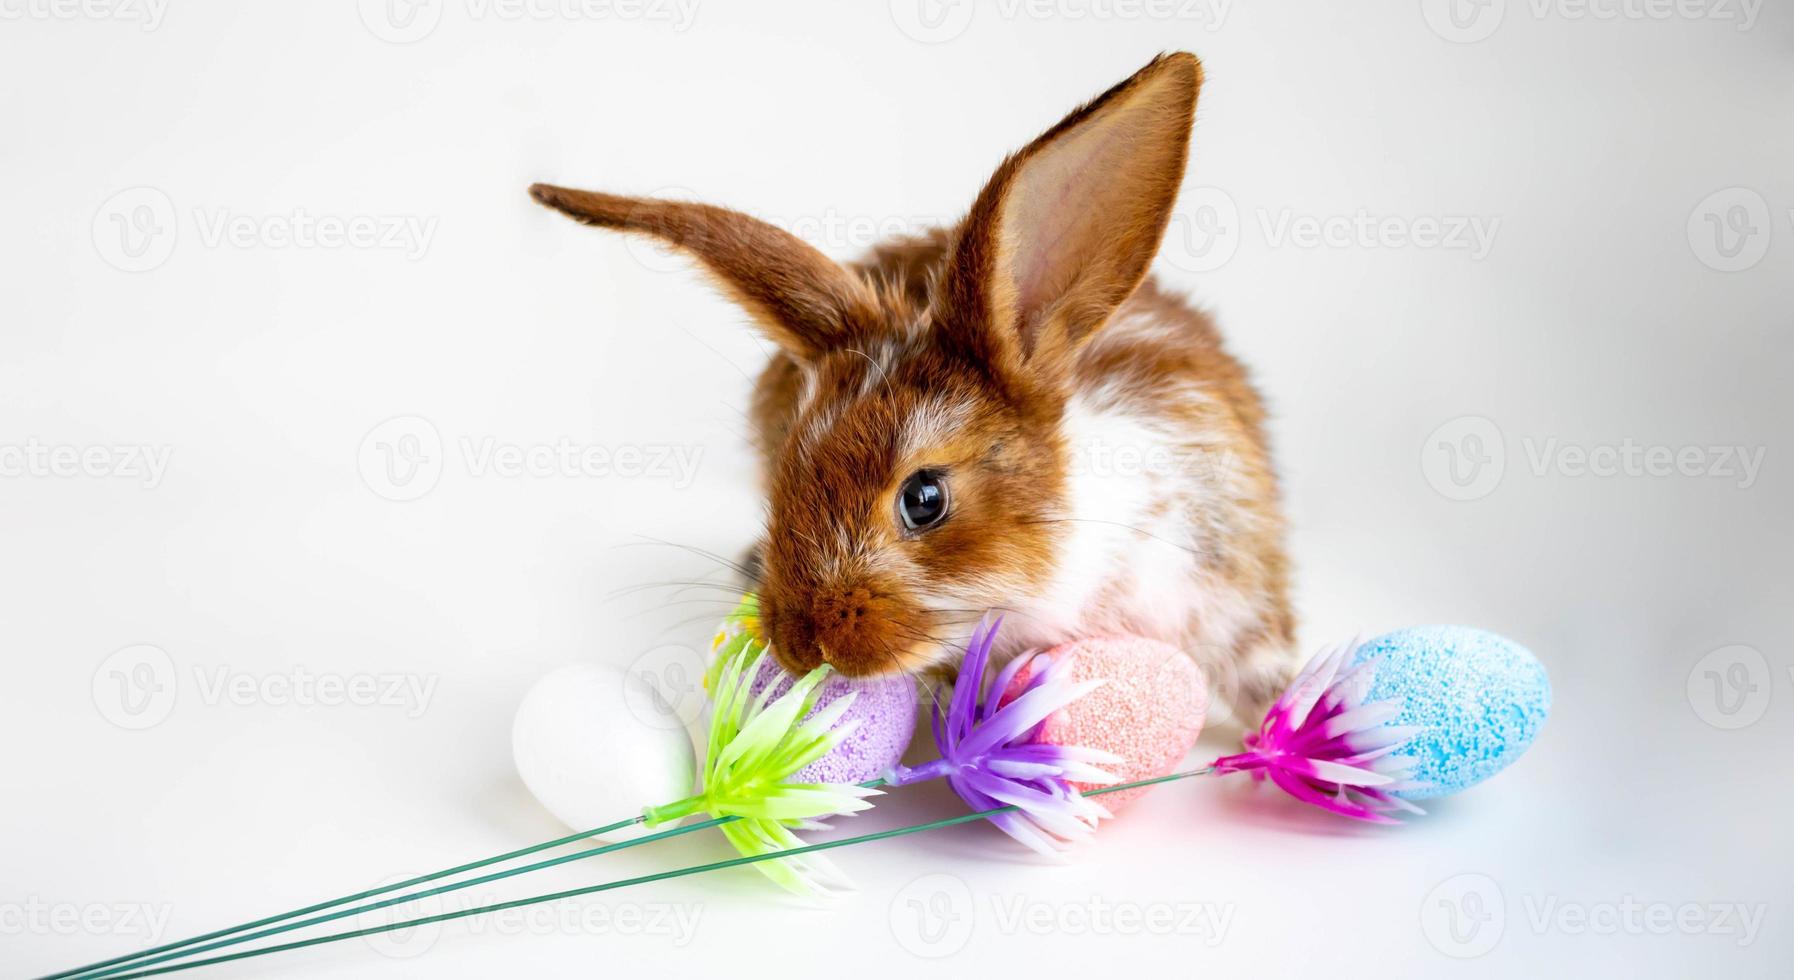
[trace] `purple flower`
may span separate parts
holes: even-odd
[[[932,715],[933,731],[941,758],[914,768],[896,766],[885,778],[894,786],[944,776],[953,790],[975,811],[1012,805],[1017,808],[987,818],[1011,837],[1041,853],[1054,854],[1066,843],[1088,836],[1109,811],[1071,788],[1070,782],[1109,784],[1116,778],[1097,766],[1122,761],[1113,754],[1089,748],[1060,746],[1035,742],[1042,724],[1054,713],[1102,684],[1101,680],[1073,683],[1068,662],[1058,664],[1045,654],[1023,655],[1011,661],[985,690],[984,680],[999,619],[974,631],[946,710],[936,701]],[[1027,683],[1012,699],[1004,695],[1024,665],[1030,665]]]
[[[1376,658],[1368,659],[1340,675],[1339,670],[1358,644],[1350,643],[1323,650],[1313,658],[1269,711],[1257,733],[1248,734],[1243,741],[1247,751],[1215,760],[1216,774],[1251,771],[1256,778],[1268,777],[1281,789],[1300,800],[1345,816],[1376,823],[1398,823],[1386,811],[1399,809],[1422,815],[1422,809],[1392,794],[1421,786],[1410,776],[1416,760],[1409,756],[1394,754],[1422,729],[1388,724],[1400,712],[1400,701],[1363,703],[1374,676]]]

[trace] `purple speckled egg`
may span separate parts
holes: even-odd
[[[849,692],[857,692],[856,698],[835,727],[857,720],[859,724],[835,749],[791,776],[791,783],[857,784],[877,778],[899,762],[913,735],[918,702],[915,680],[907,674],[855,679],[831,672],[821,684],[816,701],[806,718]],[[792,685],[792,678],[769,657],[750,687],[750,693],[756,696],[770,684],[775,684],[774,697],[782,695]]]

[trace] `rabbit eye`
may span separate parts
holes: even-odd
[[[905,528],[911,531],[921,531],[940,523],[948,513],[948,491],[944,476],[938,472],[922,470],[910,476],[903,485],[897,498],[897,509]]]

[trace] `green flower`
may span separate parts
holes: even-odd
[[[736,607],[724,620],[711,642],[712,660],[706,671],[705,690],[715,692],[721,672],[725,665],[741,656],[748,646],[765,643],[760,637],[759,603],[756,593],[748,592],[743,594]]]
[[[735,819],[718,827],[741,854],[751,856],[803,846],[792,830],[822,829],[820,818],[870,809],[867,799],[881,791],[863,786],[786,782],[792,775],[834,749],[857,724],[853,721],[835,728],[854,699],[851,693],[836,699],[805,720],[830,669],[825,665],[796,680],[782,697],[769,697],[777,685],[769,682],[757,697],[749,691],[770,657],[765,643],[750,637],[747,643],[719,658],[711,688],[713,706],[700,791],[690,798],[646,810],[648,825],[658,825],[699,812]],[[812,855],[759,862],[753,865],[786,889],[801,894],[827,892],[827,884],[845,880],[829,861]]]

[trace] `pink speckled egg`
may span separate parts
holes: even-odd
[[[1169,774],[1181,764],[1201,732],[1209,699],[1203,677],[1190,658],[1175,647],[1145,638],[1124,635],[1070,641],[1046,652],[1055,659],[1070,658],[1076,682],[1100,678],[1107,683],[1050,717],[1042,726],[1040,740],[1051,744],[1083,746],[1112,752],[1125,761],[1105,766],[1122,783]],[[1112,812],[1144,794],[1150,786],[1099,795],[1094,799]],[[1020,694],[1030,671],[1024,667],[1005,693],[1005,699]],[[1073,783],[1081,792],[1097,787]]]

